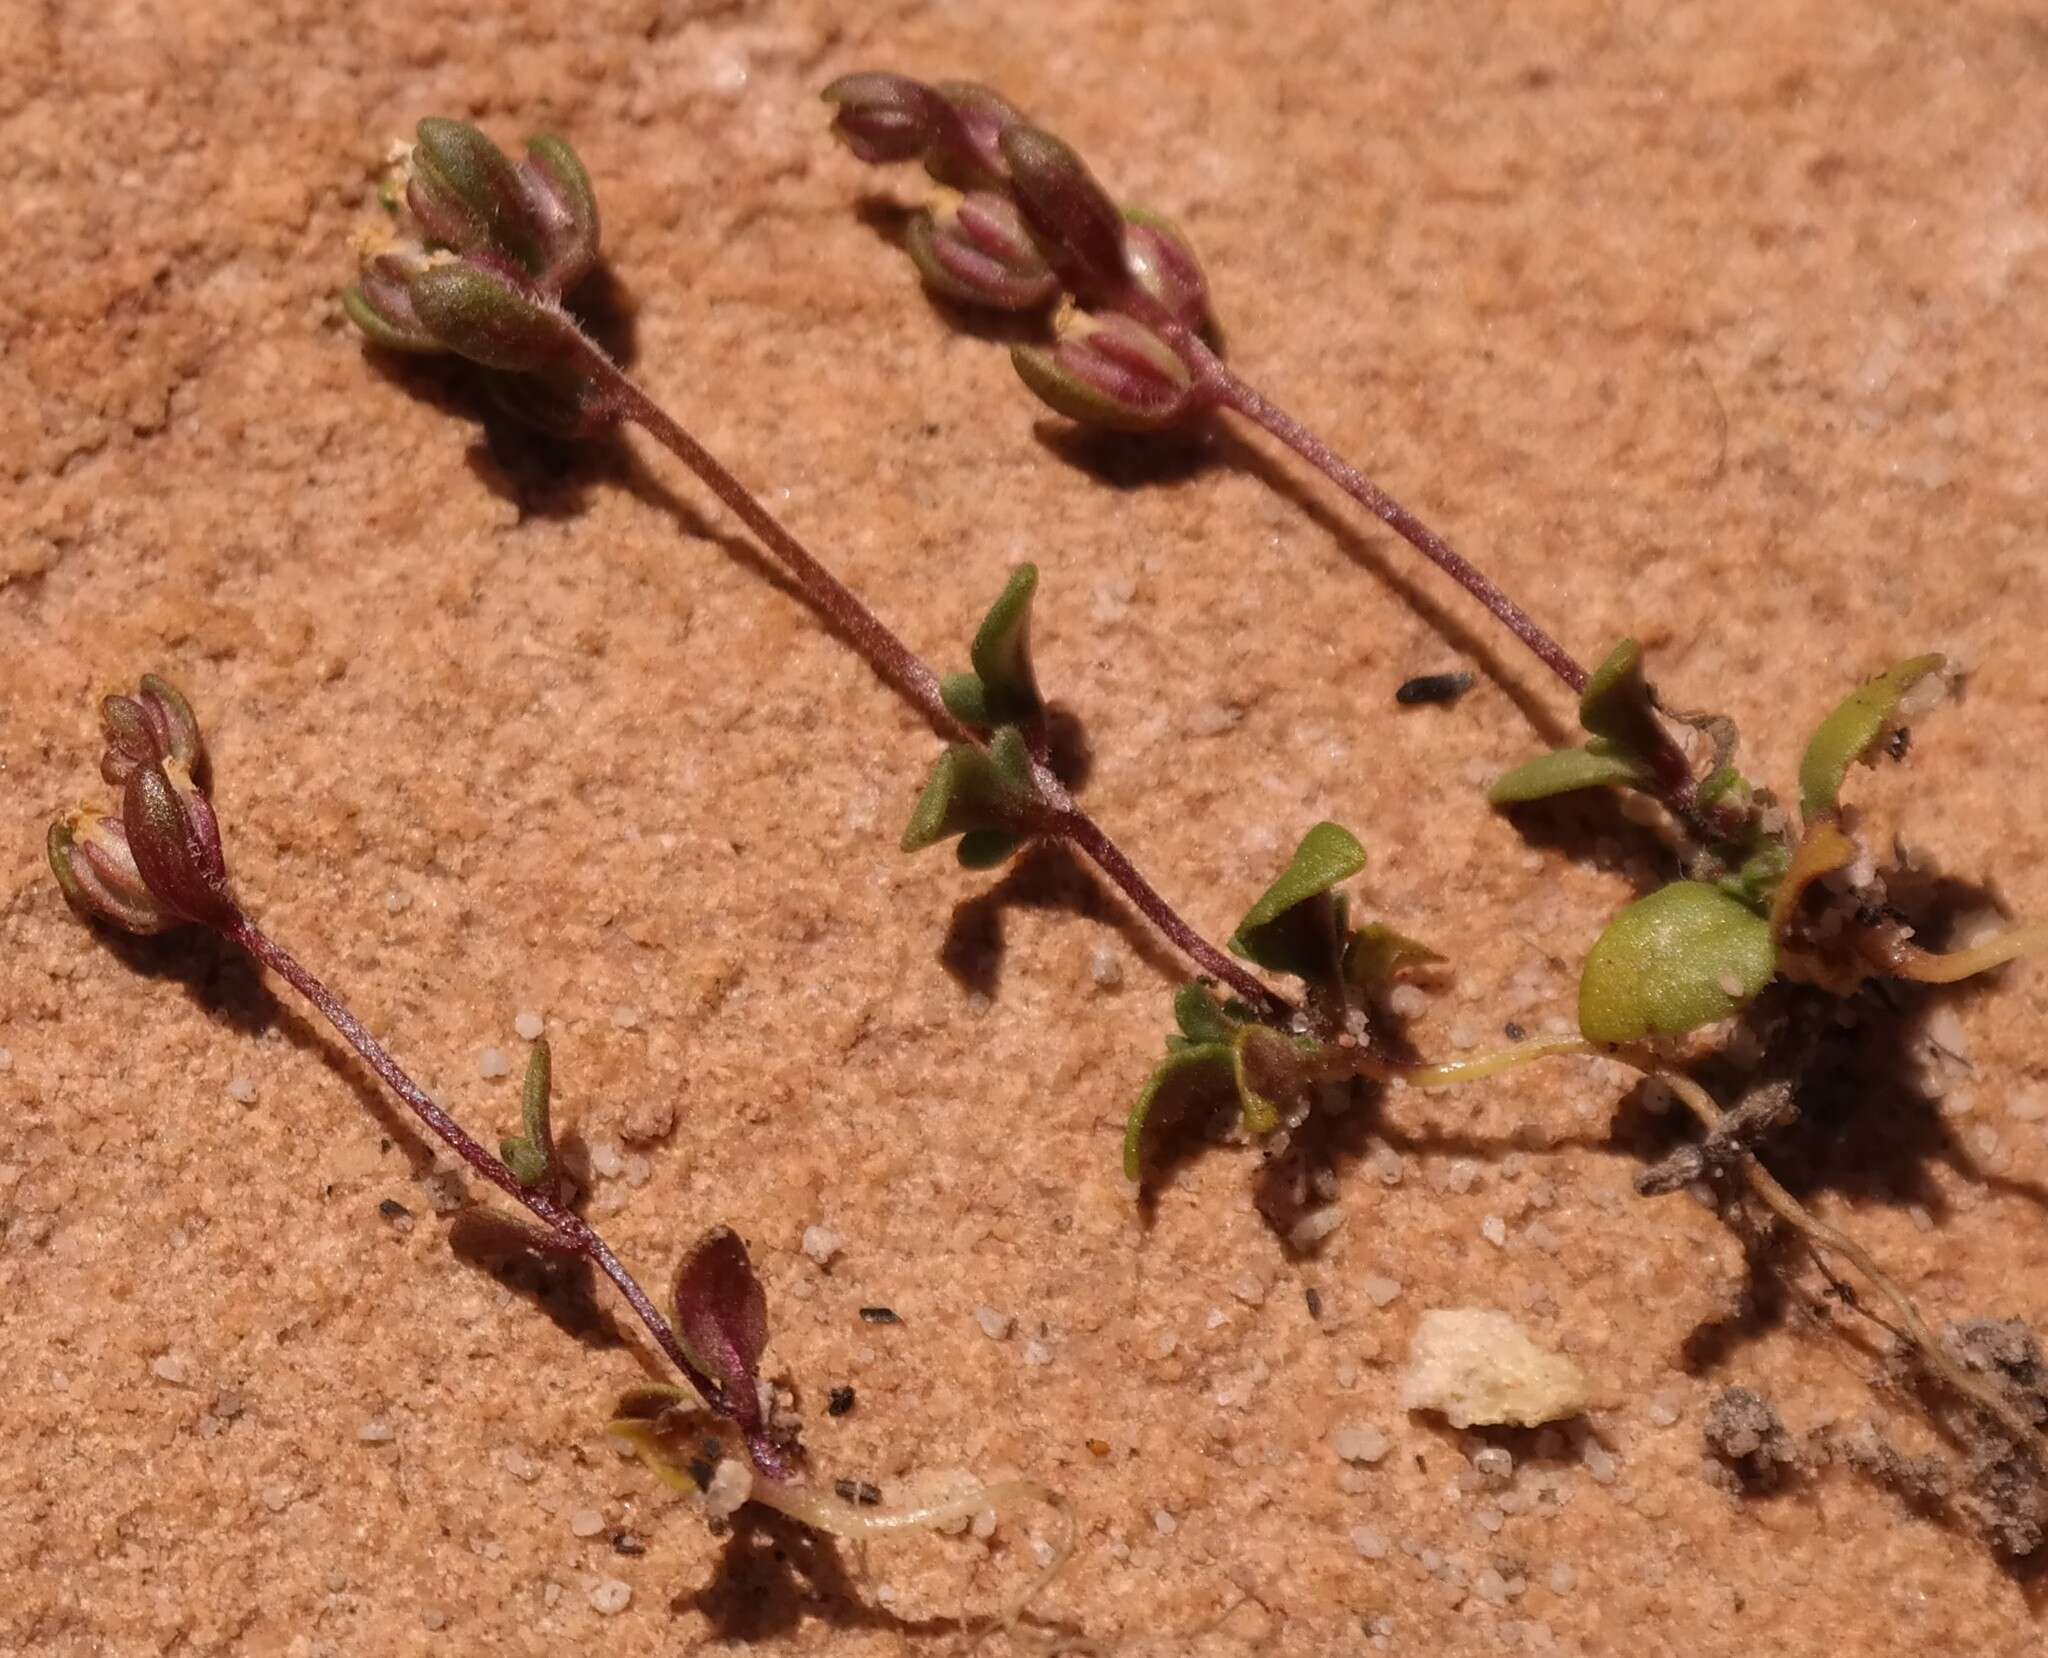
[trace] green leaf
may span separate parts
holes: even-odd
[[[1269,970],[1318,979],[1337,965],[1338,921],[1329,889],[1365,868],[1366,854],[1354,835],[1336,823],[1326,821],[1316,824],[1304,837],[1285,870],[1247,912],[1229,941],[1230,950]]]
[[[530,1051],[528,1068],[523,1082],[522,1117],[527,1139],[552,1159],[554,1146],[551,1124],[551,1051],[545,1037],[535,1040]]]
[[[1714,885],[1683,880],[1666,886],[1627,907],[1606,929],[1587,957],[1580,984],[1579,1013],[1583,1036],[1595,1042],[1629,1042],[1653,1035],[1675,1035],[1730,1015],[1761,992],[1775,974],[1776,954],[1768,920]]]
[[[1946,659],[1939,654],[1927,654],[1902,662],[1861,686],[1831,712],[1816,731],[1805,752],[1800,767],[1801,809],[1807,821],[1837,813],[1839,792],[1850,765],[1863,758],[1880,739],[1892,721],[1905,694],[1925,676],[1942,668]]]
[[[522,1137],[507,1137],[500,1141],[500,1155],[520,1185],[530,1187],[540,1184],[548,1175],[550,1166],[546,1157],[528,1140]]]
[[[1127,1180],[1142,1178],[1146,1128],[1162,1099],[1179,1099],[1183,1094],[1206,1084],[1222,1086],[1231,1078],[1233,1067],[1230,1047],[1219,1043],[1188,1047],[1170,1054],[1152,1073],[1127,1120],[1122,1161]]]
[[[550,1108],[551,1082],[551,1052],[544,1037],[533,1044],[523,1085],[522,1108],[524,1136],[504,1138],[500,1143],[501,1156],[516,1178],[524,1186],[536,1186],[557,1173],[558,1161],[552,1132]]]
[[[1792,848],[1776,835],[1760,835],[1753,848],[1733,872],[1716,883],[1719,889],[1761,913],[1769,913],[1774,896],[1792,863]]]
[[[1191,1044],[1198,1045],[1229,1042],[1234,1024],[1208,987],[1198,982],[1190,982],[1177,991],[1174,1000],[1175,1018],[1183,1037]]]
[[[962,834],[956,848],[956,856],[961,867],[969,869],[984,869],[996,867],[1006,861],[1025,843],[1021,837],[999,829],[972,829]]]
[[[1038,582],[1037,566],[1026,563],[1015,569],[976,633],[971,648],[971,660],[988,716],[978,724],[1024,723],[1041,715],[1043,702],[1036,680],[1030,645],[1031,608]]]
[[[1646,787],[1653,777],[1649,765],[1597,738],[1594,743],[1581,748],[1558,750],[1525,763],[1499,778],[1488,791],[1487,800],[1494,805],[1522,804],[1584,789],[1609,786]]]
[[[998,723],[991,712],[986,689],[979,675],[969,672],[944,676],[940,683],[940,696],[947,709],[964,724],[975,727],[986,728]]]
[[[1628,637],[1620,642],[1589,678],[1582,694],[1580,718],[1585,729],[1627,755],[1648,756],[1660,747],[1660,735],[1642,669],[1642,649],[1638,641]]]
[[[1363,990],[1386,986],[1405,968],[1443,962],[1446,958],[1427,946],[1381,923],[1373,923],[1351,932],[1345,948],[1343,971],[1346,982]]]
[[[942,754],[901,838],[902,851],[914,852],[972,831],[1000,831],[1013,837],[1033,830],[1043,806],[1033,775],[1028,745],[1015,726],[1003,726],[994,733],[987,750],[973,744],[953,744]],[[986,856],[993,844],[983,837],[968,851],[970,856]]]

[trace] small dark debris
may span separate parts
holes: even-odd
[[[613,1534],[611,1542],[615,1552],[623,1556],[636,1557],[644,1555],[648,1550],[644,1541],[629,1532],[622,1531]]]
[[[704,1458],[692,1459],[688,1466],[688,1472],[700,1491],[708,1490],[717,1468],[715,1462]]]
[[[2037,1425],[2048,1424],[2048,1363],[2028,1326],[2021,1320],[1976,1319],[1950,1327],[1946,1344],[1969,1370],[1993,1379],[2025,1419]]]
[[[1462,671],[1424,675],[1409,679],[1396,689],[1395,698],[1398,705],[1408,706],[1454,703],[1471,688],[1475,678],[1471,673]]]
[[[1313,1286],[1307,1286],[1304,1291],[1305,1306],[1312,1321],[1320,1321],[1322,1314],[1322,1300],[1319,1290]]]
[[[834,1489],[843,1500],[865,1506],[879,1505],[882,1499],[879,1488],[868,1482],[842,1478],[836,1481]]]
[[[385,1220],[394,1222],[411,1218],[411,1212],[401,1203],[395,1199],[388,1198],[381,1201],[378,1206],[378,1212]]]
[[[1745,1488],[1753,1492],[1775,1488],[1783,1472],[1797,1462],[1797,1453],[1775,1409],[1763,1396],[1747,1388],[1723,1389],[1709,1408],[1702,1428],[1706,1444]]]
[[[1700,1180],[1717,1177],[1742,1159],[1763,1136],[1796,1120],[1799,1112],[1789,1085],[1779,1080],[1754,1088],[1701,1143],[1682,1146],[1635,1176],[1634,1185],[1640,1196],[1656,1196],[1678,1191]]]
[[[853,1386],[834,1386],[828,1395],[827,1414],[833,1417],[841,1417],[853,1410],[856,1402],[856,1394]]]
[[[1527,1037],[1526,1029],[1518,1023],[1509,1020],[1504,1027],[1504,1033],[1507,1039],[1512,1042],[1521,1042]]]
[[[1886,1441],[1873,1424],[1865,1423],[1839,1445],[1839,1455],[1850,1467],[1896,1492],[1911,1508],[1924,1513],[1940,1512],[1954,1493],[1955,1475],[1953,1467],[1939,1455],[1906,1456]]]
[[[899,1315],[891,1308],[884,1306],[864,1306],[859,1309],[859,1316],[864,1322],[877,1325],[895,1325],[901,1322]]]
[[[1902,761],[1911,749],[1911,732],[1909,727],[1901,726],[1894,729],[1886,739],[1885,747],[1888,755],[1895,761]]]

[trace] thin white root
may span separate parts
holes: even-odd
[[[1957,982],[2048,947],[2048,925],[2035,924],[2017,927],[1971,948],[1939,954],[1916,951],[1909,952],[1894,970],[1897,976],[1925,983],[1943,984]]]
[[[1545,1058],[1574,1055],[1597,1055],[1604,1051],[1583,1038],[1567,1037],[1527,1041],[1508,1048],[1484,1053],[1464,1059],[1425,1064],[1406,1065],[1371,1062],[1360,1064],[1361,1072],[1389,1079],[1398,1078],[1418,1088],[1443,1088],[1489,1078]]]
[[[750,1499],[827,1535],[859,1543],[890,1533],[939,1529],[992,1509],[999,1511],[1020,1504],[1039,1503],[1053,1510],[1060,1518],[1063,1534],[1051,1561],[1011,1600],[998,1619],[982,1628],[968,1649],[973,1651],[992,1629],[1010,1633],[1021,1616],[1067,1566],[1076,1552],[1079,1528],[1071,1506],[1061,1494],[1036,1481],[1018,1477],[913,1508],[883,1511],[861,1507],[813,1489],[756,1479]]]

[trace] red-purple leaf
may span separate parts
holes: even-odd
[[[732,1230],[722,1227],[711,1230],[695,1245],[678,1274],[675,1291],[678,1338],[694,1365],[719,1387],[723,1412],[751,1436],[762,1428],[756,1373],[767,1338],[766,1298],[743,1241]]]

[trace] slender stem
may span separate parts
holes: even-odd
[[[617,414],[642,426],[704,482],[791,572],[809,601],[844,634],[873,669],[912,703],[943,738],[985,747],[983,740],[954,717],[941,698],[937,673],[858,596],[823,565],[730,472],[592,342],[586,341],[588,371]],[[1201,971],[1221,980],[1268,1018],[1285,1020],[1294,1007],[1197,932],[1149,882],[1100,826],[1075,802],[1042,760],[1034,760],[1035,780],[1050,809],[1041,832],[1061,838],[1095,863],[1157,929]]]
[[[1238,413],[1287,446],[1465,588],[1575,694],[1584,693],[1588,672],[1560,643],[1448,541],[1304,425],[1231,370],[1195,333],[1156,306],[1147,306],[1154,325],[1166,336],[1217,405]],[[1666,806],[1696,828],[1711,833],[1715,826],[1699,819],[1692,767],[1667,730],[1659,723],[1657,751],[1650,756]]]
[[[506,1164],[472,1136],[408,1076],[391,1055],[318,977],[244,915],[240,916],[222,931],[230,940],[280,976],[311,1003],[376,1074],[422,1122],[476,1172],[523,1206],[568,1248],[592,1261],[617,1287],[663,1353],[705,1400],[720,1401],[723,1390],[692,1363],[666,1319],[605,1241],[588,1222],[547,1193],[521,1184]]]
[[[623,416],[637,422],[696,474],[790,571],[812,604],[847,635],[860,655],[919,710],[942,736],[954,741],[971,740],[971,735],[944,706],[938,675],[850,589],[813,556],[733,474],[593,344],[590,361],[592,373]]]
[[[1221,981],[1267,1018],[1283,1020],[1293,1011],[1292,1005],[1197,933],[1172,908],[1092,819],[1071,807],[1057,819],[1059,835],[1103,869],[1149,921],[1201,970]]]
[[[1174,342],[1217,402],[1250,420],[1291,449],[1450,576],[1516,636],[1574,693],[1583,692],[1588,676],[1585,667],[1504,592],[1443,537],[1312,432],[1228,368],[1206,345],[1183,328]]]

